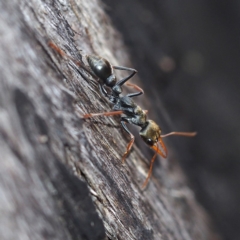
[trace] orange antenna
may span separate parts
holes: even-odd
[[[174,135],[181,136],[189,137],[193,137],[197,135],[197,132],[170,132],[170,133],[162,135],[161,136],[162,138]]]

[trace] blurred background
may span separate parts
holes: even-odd
[[[240,110],[240,85],[239,81],[240,75],[240,1],[234,0],[184,0],[180,1],[168,0],[163,1],[155,0],[103,0],[106,10],[112,19],[113,23],[122,35],[131,57],[133,65],[137,70],[147,97],[151,102],[150,116],[155,114],[154,118],[161,126],[164,133],[175,130],[182,131],[198,131],[197,137],[191,139],[172,137],[171,147],[177,152],[178,159],[188,178],[189,184],[194,191],[198,200],[210,214],[217,228],[224,240],[240,240]]]

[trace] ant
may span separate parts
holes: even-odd
[[[121,119],[120,122],[123,128],[129,135],[131,139],[127,146],[127,148],[122,158],[122,162],[124,162],[132,147],[135,139],[134,135],[128,130],[126,123],[129,123],[141,127],[139,133],[144,142],[151,148],[155,151],[155,153],[151,160],[149,169],[147,177],[142,186],[144,188],[146,187],[149,180],[151,176],[153,165],[157,155],[158,154],[164,158],[168,157],[167,156],[167,149],[162,139],[163,138],[169,136],[175,135],[188,137],[192,137],[196,135],[196,132],[171,132],[162,136],[160,127],[153,120],[147,119],[147,110],[144,110],[131,99],[144,93],[142,89],[136,85],[126,82],[136,74],[137,70],[130,68],[119,66],[112,66],[109,61],[99,56],[93,55],[88,55],[86,56],[89,66],[90,66],[91,75],[94,75],[100,79],[99,83],[102,94],[108,98],[113,105],[111,112],[95,113],[84,114],[83,117],[85,119],[100,116],[108,116],[121,115]],[[113,73],[113,69],[124,70],[131,71],[132,72],[129,76],[117,81],[116,77]],[[122,95],[122,85],[125,84],[138,90],[139,92],[129,94],[125,95]],[[61,55],[66,56],[57,46],[50,42],[49,45],[51,47]],[[105,85],[111,89],[110,95],[105,88]],[[77,66],[78,65],[83,65],[77,62]],[[89,71],[84,67],[85,70]],[[76,63],[75,59],[74,62]]]

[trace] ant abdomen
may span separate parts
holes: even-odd
[[[113,75],[112,67],[110,63],[105,59],[99,56],[95,55],[87,55],[86,57],[89,65],[91,69],[97,77],[101,79],[107,86],[111,87],[115,85],[116,83],[116,79],[115,75]]]

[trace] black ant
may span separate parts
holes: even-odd
[[[113,66],[105,59],[98,56],[92,55],[86,56],[91,70],[100,80],[100,88],[102,93],[114,104],[112,112],[95,113],[91,113],[83,115],[83,119],[100,116],[106,116],[121,115],[121,124],[124,130],[129,134],[131,139],[127,146],[127,148],[122,158],[123,163],[124,162],[132,147],[135,139],[133,135],[129,130],[125,124],[128,123],[138,126],[141,128],[139,133],[144,142],[154,150],[155,154],[151,160],[150,167],[148,172],[148,176],[143,184],[143,188],[145,188],[151,176],[154,161],[155,161],[157,154],[161,155],[163,158],[167,158],[167,149],[162,139],[162,138],[173,135],[176,135],[188,137],[192,137],[196,135],[196,132],[173,132],[163,135],[161,134],[161,130],[159,126],[152,120],[147,120],[147,111],[140,108],[131,98],[143,94],[143,90],[137,86],[133,84],[126,84],[140,91],[138,92],[125,95],[127,96],[122,95],[122,85],[135,75],[137,71],[134,69],[125,67],[117,66]],[[117,81],[115,76],[113,73],[113,68],[115,69],[132,71],[132,73],[127,77],[121,80]],[[62,55],[66,55],[59,48],[52,43],[48,44],[56,51]],[[110,95],[104,87],[105,85],[111,89]]]

